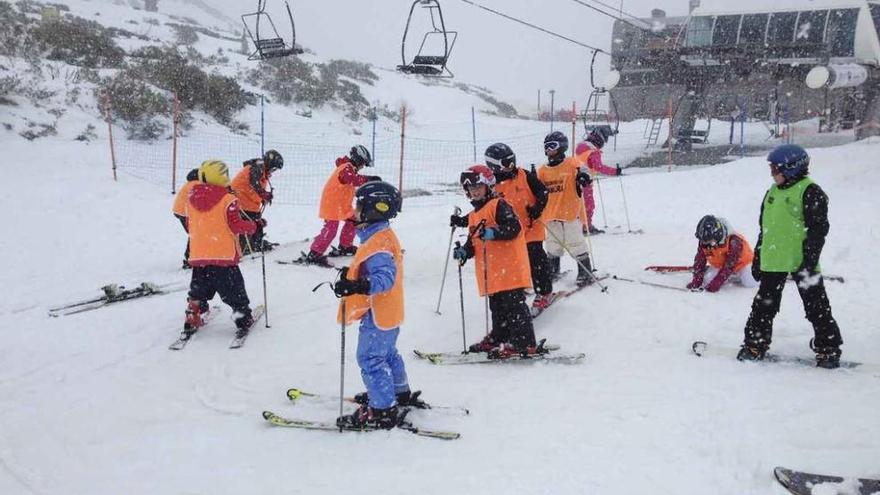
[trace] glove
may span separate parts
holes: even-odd
[[[450,216],[450,227],[468,227],[468,219],[467,215],[461,216],[454,214]]]
[[[266,219],[264,218],[259,218],[255,220],[255,222],[260,228],[264,228],[266,227],[268,223]]]
[[[334,285],[333,289],[335,294],[339,297],[348,296],[354,294],[369,294],[370,288],[370,282],[366,279],[350,280],[346,277],[347,273],[347,266],[341,273],[341,277]]]
[[[702,277],[694,277],[692,281],[688,284],[687,284],[686,288],[693,291],[698,290],[702,287],[703,280]]]
[[[526,208],[528,216],[531,220],[537,220],[541,215],[542,211],[535,205],[530,205],[526,207]]]
[[[592,178],[588,172],[581,170],[576,174],[576,180],[577,184],[583,187],[589,186],[592,182]]]
[[[617,164],[616,167],[616,174],[617,176],[621,176],[623,175],[622,170],[619,164]]]
[[[464,265],[468,257],[468,253],[465,247],[460,244],[461,243],[457,243],[453,251],[453,258],[459,261],[459,265]]]
[[[263,200],[269,204],[271,204],[273,199],[273,193],[270,191],[263,191],[260,195],[260,196]]]
[[[719,291],[723,283],[724,282],[720,282],[717,278],[711,281],[706,287],[705,290],[711,293],[714,293]]]
[[[482,228],[479,234],[479,239],[486,241],[495,240],[497,233],[497,229],[491,228]]]

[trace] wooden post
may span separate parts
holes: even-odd
[[[173,94],[173,113],[172,117],[173,123],[172,150],[172,194],[176,194],[176,180],[177,158],[177,141],[178,133],[179,111],[179,100],[175,91]]]
[[[111,106],[109,94],[105,91],[104,94],[104,105],[105,119],[108,125],[108,134],[110,146],[113,180],[117,182],[117,172],[116,174],[117,164],[115,154],[114,141],[112,131],[112,123]]]
[[[673,137],[673,109],[672,96],[670,92],[668,103],[668,118],[669,124],[667,145],[668,151],[668,171],[671,172],[672,168],[672,159]]]
[[[401,196],[401,203],[403,196],[403,182],[404,164],[405,142],[406,109],[405,103],[401,108],[401,122],[400,145],[400,153],[399,176],[399,189]]]

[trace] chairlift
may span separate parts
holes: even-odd
[[[594,65],[598,51],[594,51],[590,67],[590,82],[593,89],[589,94],[587,103],[581,116],[583,120],[585,135],[589,135],[590,132],[599,128],[605,128],[610,136],[614,136],[614,146],[616,150],[616,135],[618,134],[620,121],[618,108],[614,97],[610,90],[614,88],[620,82],[621,73],[615,70],[610,71],[600,86],[595,85],[594,72]],[[600,104],[607,98],[607,105]]]
[[[304,51],[296,46],[296,40],[295,27],[289,3],[285,0],[285,4],[291,27],[291,37],[289,46],[282,38],[270,16],[265,11],[267,0],[258,0],[258,7],[256,12],[241,15],[246,32],[253,42],[256,49],[247,59],[252,60],[266,60],[300,54]],[[261,22],[264,27],[268,23],[273,37],[261,35]],[[252,31],[249,24],[251,17],[255,29]]]
[[[415,0],[411,7],[404,32],[401,47],[402,65],[397,65],[397,70],[404,73],[422,75],[430,77],[455,77],[448,68],[447,63],[457,37],[457,31],[448,31],[445,26],[441,8],[438,0]],[[432,31],[428,31],[424,36],[417,52],[411,61],[407,62],[406,45],[409,28],[417,5],[428,10],[431,21]],[[442,54],[423,54],[427,40],[442,38],[443,48]]]

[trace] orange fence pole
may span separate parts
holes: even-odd
[[[108,133],[111,156],[113,180],[117,182],[117,172],[116,174],[117,164],[115,154],[114,141],[112,131],[112,125],[111,106],[109,94],[105,91],[104,94],[104,103],[105,119],[108,125]]]

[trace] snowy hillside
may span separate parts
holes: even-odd
[[[730,287],[717,294],[693,294],[609,280],[607,295],[591,288],[551,309],[536,322],[537,335],[588,356],[580,365],[437,367],[411,357],[411,349],[456,350],[461,344],[455,271],[446,287],[441,316],[433,314],[448,236],[447,217],[453,205],[467,206],[459,192],[409,201],[395,225],[406,251],[406,320],[399,343],[412,383],[431,402],[469,407],[470,417],[416,411],[411,418],[424,427],[460,431],[463,438],[447,444],[398,431],[352,434],[284,430],[266,426],[259,414],[264,409],[317,420],[335,417],[333,401],[290,405],[283,394],[291,385],[332,396],[338,388],[339,330],[334,321],[336,299],[325,290],[310,290],[332,275],[324,270],[276,265],[272,260],[294,257],[319,227],[312,208],[273,206],[268,213],[270,237],[289,244],[267,257],[270,329],[257,328],[243,350],[226,349],[233,331],[228,308],[180,354],[166,350],[183,321],[184,293],[175,293],[54,320],[46,315],[47,306],[95,293],[95,288],[109,282],[186,282],[188,274],[177,269],[185,238],[170,213],[169,193],[137,181],[110,182],[102,147],[56,140],[39,145],[42,165],[9,167],[7,176],[14,185],[1,199],[11,224],[1,246],[7,261],[2,282],[9,290],[0,307],[4,359],[0,371],[0,494],[337,493],[353,489],[391,493],[663,493],[782,494],[770,473],[775,464],[855,476],[878,476],[879,438],[877,376],[869,372],[742,364],[730,359],[693,357],[688,346],[697,339],[737,346],[754,290]],[[760,198],[771,180],[762,158],[750,158],[715,167],[623,177],[631,226],[646,233],[597,236],[592,241],[598,268],[626,277],[684,286],[681,275],[646,275],[645,264],[687,264],[693,255],[695,222],[707,212],[723,215],[754,242]],[[846,276],[846,284],[828,284],[829,297],[845,338],[844,358],[876,364],[878,352],[874,279],[880,267],[868,250],[878,241],[876,189],[880,180],[873,158],[880,144],[860,143],[813,151],[813,175],[831,197],[831,230],[822,260],[826,272]],[[809,357],[810,326],[804,319],[794,287],[788,287],[775,328],[774,349]],[[473,267],[467,265],[464,282],[468,340],[476,340],[483,332],[482,302],[475,296]],[[616,231],[627,230],[620,183],[612,178],[602,182],[608,224]],[[355,330],[349,328],[346,391],[363,390],[354,360]],[[259,261],[241,265],[253,303],[262,300]],[[37,147],[19,140],[5,142],[7,155],[24,164]]]

